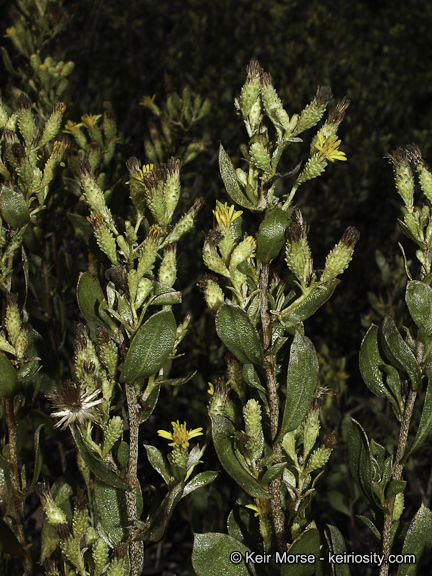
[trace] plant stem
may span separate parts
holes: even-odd
[[[259,287],[261,291],[260,308],[261,321],[263,334],[263,342],[264,354],[271,344],[272,334],[270,315],[268,308],[268,297],[267,297],[269,278],[269,263],[262,263],[260,274]],[[267,365],[265,369],[267,382],[267,388],[269,400],[271,436],[273,442],[277,434],[279,423],[279,404],[274,367],[274,357],[269,353],[266,357]],[[280,490],[281,482],[279,478],[272,481],[270,485],[270,489],[272,496],[271,501],[271,505],[274,529],[279,549],[281,553],[286,552],[286,543],[284,533],[284,522],[281,501]],[[273,450],[279,457],[278,461],[281,461],[282,451],[281,442],[274,443]]]
[[[24,525],[24,509],[23,494],[21,489],[18,465],[17,440],[16,431],[17,425],[14,412],[13,397],[6,397],[4,400],[6,420],[8,430],[9,462],[11,466],[9,473],[10,482],[12,490],[12,496],[14,507],[14,518],[19,541],[24,550],[26,549],[26,539]],[[24,561],[24,576],[30,576],[33,572],[31,558],[26,554]]]
[[[136,491],[140,488],[137,476],[138,448],[139,432],[139,414],[135,394],[135,387],[133,383],[127,383],[125,384],[129,418],[129,458],[127,474],[127,480],[131,489],[126,492],[126,502],[128,521],[130,527],[130,535],[129,550],[131,569],[130,576],[139,576],[140,556],[140,542],[134,540],[136,530],[137,516]]]
[[[392,480],[401,480],[404,466],[402,462],[405,452],[407,443],[410,424],[418,391],[410,390],[402,417],[395,463],[393,470]],[[388,558],[391,548],[391,530],[392,526],[395,497],[393,497],[388,501],[387,510],[385,514],[382,541],[382,553]],[[380,570],[380,576],[388,576],[389,570],[389,563],[383,563]]]

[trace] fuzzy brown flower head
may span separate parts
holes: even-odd
[[[102,106],[105,114],[107,118],[112,119],[114,119],[114,113],[113,108],[111,102],[107,101],[105,102],[103,102]]]
[[[96,337],[100,345],[105,345],[109,343],[110,342],[110,338],[108,333],[103,327],[99,326],[96,330]]]
[[[351,101],[345,96],[336,106],[336,107],[329,112],[328,121],[329,124],[340,125],[344,118],[346,110],[349,106]]]
[[[68,524],[64,523],[65,524],[61,524],[56,527],[56,531],[61,540],[67,540],[71,535],[70,529]]]
[[[218,279],[215,275],[208,273],[206,273],[196,285],[203,294],[204,294],[206,290],[209,283],[210,282],[218,283]]]
[[[326,86],[319,86],[316,93],[315,100],[317,105],[319,106],[323,106],[327,104],[329,102],[333,95],[331,90],[330,87]]]
[[[211,248],[215,247],[216,246],[220,243],[223,238],[223,236],[219,229],[211,229],[207,234],[204,232],[206,244],[207,242]]]
[[[87,179],[92,177],[91,167],[89,161],[85,160],[79,163],[78,172],[80,178],[83,179]]]
[[[21,110],[28,110],[30,109],[32,104],[30,99],[23,93],[22,92],[18,98],[18,104]]]
[[[6,144],[13,144],[15,141],[15,134],[12,130],[8,129],[4,129],[2,136],[2,140],[4,140]]]
[[[81,386],[69,380],[60,384],[56,393],[45,396],[52,401],[52,406],[55,411],[51,414],[51,418],[61,418],[55,425],[54,428],[62,427],[63,430],[76,422],[82,426],[89,421],[97,422],[98,418],[92,409],[103,401],[103,398],[95,399],[101,390],[97,389],[89,394],[88,389],[82,390]]]
[[[351,249],[353,249],[358,241],[360,237],[360,233],[355,227],[351,226],[349,226],[344,232],[342,236],[341,241],[344,245]]]
[[[138,158],[134,157],[130,157],[126,162],[126,166],[130,175],[136,174],[139,173],[141,166],[141,162]]]
[[[384,157],[388,159],[392,166],[395,171],[400,167],[408,168],[408,157],[407,153],[404,149],[399,147],[390,153],[386,153]]]
[[[128,551],[128,545],[125,543],[120,543],[119,545],[114,548],[114,556],[116,560],[122,560],[126,555]]]
[[[286,232],[286,236],[287,240],[291,243],[296,243],[301,240],[306,238],[309,231],[309,227],[304,222],[302,214],[299,209],[294,209],[292,216],[292,221],[291,225],[287,228]]]
[[[420,164],[424,163],[424,161],[420,150],[418,146],[415,143],[408,145],[406,149],[408,159],[416,166]],[[389,157],[389,155],[386,156]]]
[[[14,143],[12,146],[12,150],[14,157],[20,165],[24,161],[26,157],[26,154],[25,149],[23,145],[19,143]]]
[[[60,574],[59,573],[56,561],[51,558],[49,558],[44,561],[44,569],[46,573],[47,576],[57,576]]]
[[[261,87],[265,89],[265,88],[272,87],[273,85],[273,79],[270,73],[264,72],[262,69],[260,79],[261,83]]]
[[[191,209],[195,217],[202,210],[205,204],[205,202],[204,198],[200,197],[196,199],[195,200]]]
[[[264,70],[260,66],[258,61],[252,61],[247,67],[246,69],[247,73],[247,82],[250,83],[254,81],[255,79],[260,77],[264,74]],[[268,73],[268,76],[270,76],[270,81],[272,84],[271,77]]]

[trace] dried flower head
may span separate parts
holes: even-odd
[[[63,430],[76,422],[82,426],[88,421],[98,422],[97,417],[92,409],[103,401],[102,397],[95,400],[101,390],[97,389],[90,394],[88,389],[82,390],[79,384],[67,380],[60,384],[55,394],[47,395],[47,398],[52,401],[52,404],[55,411],[51,415],[52,418],[61,418],[55,425],[55,429],[61,426]]]

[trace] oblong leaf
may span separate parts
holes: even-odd
[[[9,397],[13,396],[19,392],[19,386],[18,377],[15,369],[11,362],[4,356],[0,353],[0,397]]]
[[[94,488],[97,508],[101,523],[103,528],[110,537],[113,545],[118,545],[127,535],[128,520],[127,513],[125,492],[108,485],[106,483],[96,480],[94,484]]]
[[[199,473],[190,481],[186,485],[183,492],[182,498],[183,498],[192,492],[213,482],[219,474],[219,471],[205,471]]]
[[[246,312],[238,306],[226,301],[219,309],[216,315],[216,331],[219,337],[232,354],[241,362],[245,364],[248,363],[264,365],[264,358],[258,334]]]
[[[410,378],[413,389],[417,390],[421,389],[422,382],[420,369],[413,353],[400,334],[393,320],[390,316],[386,315],[383,319],[381,330],[381,343],[385,354],[389,360],[395,367],[405,371]]]
[[[406,462],[410,456],[428,437],[432,429],[432,377],[429,377],[421,416],[414,440],[408,451],[404,457],[403,462]]]
[[[226,417],[216,414],[211,414],[212,428],[212,435],[213,441],[219,460],[226,471],[247,493],[255,498],[265,499],[269,499],[270,495],[251,474],[243,468],[235,454],[233,446],[233,437],[235,430],[233,425]]]
[[[30,213],[23,195],[15,190],[2,186],[0,194],[0,212],[4,220],[13,228],[18,228],[24,226],[30,219]]]
[[[293,563],[283,562],[280,572],[281,576],[311,576],[315,574],[316,564],[320,555],[320,538],[318,530],[314,528],[311,528],[302,533],[293,543],[288,550],[288,555],[294,555],[306,557],[313,556],[315,557],[315,562],[301,563],[303,562]]]
[[[27,555],[24,549],[11,529],[1,517],[0,520],[0,552],[13,555],[18,556],[25,558]]]
[[[407,532],[402,549],[402,554],[413,554],[415,559],[415,564],[400,564],[398,569],[397,576],[416,576],[420,574],[421,565],[424,561],[429,553],[432,549],[432,513],[428,508],[421,504],[420,508],[412,520]]]
[[[147,455],[149,462],[155,471],[157,471],[162,477],[164,481],[168,484],[170,479],[171,475],[168,469],[163,456],[161,452],[155,447],[150,445],[144,445]]]
[[[372,491],[372,464],[369,443],[365,432],[360,424],[351,417],[351,424],[348,435],[348,460],[351,473],[357,485],[362,493],[371,504],[375,503]]]
[[[263,262],[269,262],[277,257],[285,242],[285,232],[291,221],[289,214],[279,207],[276,207],[265,216],[264,220],[260,224],[257,236],[257,258]]]
[[[251,554],[251,550],[242,543],[226,534],[209,532],[202,534],[195,534],[192,556],[192,564],[195,571],[198,576],[255,576],[256,572],[252,561],[247,564],[244,561],[247,553]]]
[[[99,314],[99,307],[101,303],[105,298],[99,280],[89,272],[84,272],[79,278],[77,286],[77,292],[76,296],[79,308],[82,314],[88,323],[94,323],[98,325],[104,325]]]
[[[410,281],[407,285],[405,296],[406,301],[411,317],[417,326],[424,329],[427,336],[432,334],[432,288],[423,282],[417,281]]]
[[[328,524],[327,525],[330,534],[328,538],[326,533],[326,538],[329,543],[329,547],[334,554],[343,554],[346,550],[346,545],[342,534],[339,529],[332,525]],[[335,567],[335,576],[350,576],[350,572],[348,564],[336,564]]]
[[[291,347],[287,375],[287,393],[281,427],[278,436],[278,441],[282,440],[283,436],[288,432],[297,428],[300,424],[307,413],[313,398],[314,392],[318,383],[318,379],[319,365],[317,355],[313,344],[307,337],[296,331]]]
[[[293,302],[284,310],[282,310],[279,316],[285,328],[287,327],[293,326],[305,320],[314,314],[332,295],[336,287],[341,281],[335,278],[324,285],[320,285],[316,287],[306,296],[302,295]]]
[[[129,348],[120,377],[120,382],[133,382],[139,377],[144,378],[156,373],[161,369],[172,351],[175,342],[177,325],[173,314],[171,310],[166,309],[156,313],[148,319],[142,327],[138,330],[133,339]]]
[[[244,195],[239,184],[235,170],[231,160],[221,144],[219,151],[219,162],[220,172],[227,192],[233,201],[243,207],[253,210],[257,209],[255,205]]]

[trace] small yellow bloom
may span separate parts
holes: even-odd
[[[16,28],[13,25],[12,27],[8,27],[6,30],[6,35],[5,33],[4,38],[11,38],[16,36],[17,34]]]
[[[255,511],[254,517],[261,516],[268,516],[270,511],[269,509],[268,502],[267,500],[254,499],[256,504],[257,505],[246,505],[245,507]]]
[[[207,391],[208,394],[212,396],[213,396],[214,392],[214,385],[210,382],[208,382],[209,387]]]
[[[144,183],[145,177],[145,175],[151,174],[156,172],[157,168],[154,164],[150,163],[143,166],[136,172],[132,174],[131,178],[132,179],[126,183],[130,184],[132,180],[139,181],[137,182]]]
[[[315,148],[320,151],[320,155],[324,160],[328,160],[332,162],[336,160],[346,161],[347,159],[345,153],[339,150],[339,147],[342,141],[335,135],[331,136],[326,140],[322,133],[318,133],[317,136],[319,142],[315,144]]]
[[[173,428],[173,432],[168,432],[164,430],[158,430],[158,435],[164,438],[173,441],[168,445],[173,447],[179,446],[185,449],[189,446],[189,440],[195,437],[202,435],[202,427],[192,430],[187,431],[186,425],[186,421],[181,425],[177,419],[177,422],[170,422]]]
[[[85,114],[81,117],[82,124],[88,128],[94,128],[97,124],[97,123],[102,116],[101,114],[97,115],[93,115]]]
[[[228,208],[227,203],[223,204],[217,200],[217,205],[215,210],[213,212],[220,227],[224,228],[228,228],[232,222],[240,216],[244,211],[238,211],[234,212],[234,205],[231,205],[229,209]]]
[[[66,123],[65,127],[63,130],[64,134],[65,133],[73,134],[75,131],[80,129],[80,127],[84,124],[80,123],[77,123],[71,120],[68,120]]]

